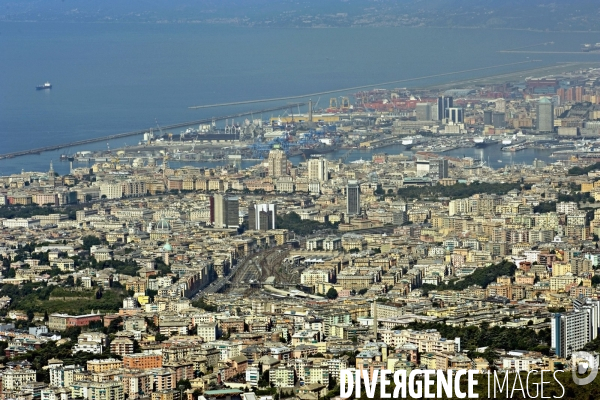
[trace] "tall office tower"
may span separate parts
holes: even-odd
[[[254,204],[250,203],[248,207],[249,217],[249,228],[252,230],[260,230],[264,231],[267,230],[276,229],[276,221],[277,209],[276,204]]]
[[[504,112],[494,112],[492,115],[492,125],[496,128],[504,128],[506,127],[505,114]]]
[[[448,160],[443,158],[433,158],[426,160],[422,159],[416,161],[416,175],[420,177],[428,176],[436,180],[443,179],[448,177]]]
[[[431,121],[432,119],[432,108],[430,103],[417,103],[416,105],[415,114],[417,121]]]
[[[274,177],[279,177],[287,175],[287,158],[285,152],[279,148],[275,148],[269,152],[268,161],[268,172],[269,176]]]
[[[211,202],[211,215],[214,215],[214,226],[217,228],[235,228],[239,226],[239,198],[235,197],[227,196],[220,194],[215,194]]]
[[[256,204],[250,202],[249,204],[248,202],[248,229],[251,230],[255,230],[256,228]]]
[[[436,159],[429,159],[429,172],[434,179],[443,179],[448,177],[448,160],[443,158]]]
[[[216,224],[215,223],[215,200],[214,196],[210,196],[209,199],[209,223],[212,225]]]
[[[505,99],[501,98],[499,99],[497,99],[495,103],[496,103],[496,112],[506,113],[506,103]]]
[[[453,107],[453,98],[450,96],[447,97],[443,96],[439,96],[437,102],[437,107],[436,120],[442,120],[447,117],[446,116],[446,110],[449,108]]]
[[[445,116],[448,120],[449,122],[458,123],[463,123],[464,121],[464,111],[462,108],[456,107],[450,107],[445,110],[446,115]]]
[[[349,180],[347,186],[347,215],[359,215],[361,211],[360,202],[360,186],[358,181],[354,180]]]
[[[310,181],[314,181],[325,182],[329,179],[328,170],[328,161],[322,157],[317,159],[309,159],[308,164],[308,177]]]
[[[416,160],[416,175],[420,177],[423,177],[428,175],[430,171],[430,165],[429,160],[423,159],[420,159]]]
[[[224,195],[220,194],[216,194],[210,197],[213,199],[210,202],[211,209],[210,212],[213,218],[213,226],[217,228],[223,228],[225,224],[224,219]]]
[[[235,228],[239,227],[239,218],[240,220],[239,211],[239,197],[229,197],[229,196],[225,198],[225,220],[228,228]]]
[[[493,111],[491,110],[484,110],[484,125],[492,125],[493,123],[493,119],[492,121],[493,115]]]
[[[544,97],[539,99],[537,106],[536,127],[539,132],[554,132],[554,106],[548,98]]]
[[[372,303],[373,329],[373,333],[376,343],[378,340],[378,318],[377,301],[373,301]]]

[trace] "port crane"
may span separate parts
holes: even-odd
[[[329,108],[332,109],[337,109],[339,108],[338,103],[338,99],[334,97],[332,97],[331,99],[330,97]]]
[[[156,118],[155,121],[161,135],[161,139],[164,135],[164,131],[163,133],[162,129],[159,124]]]
[[[318,110],[318,105],[321,98],[320,96],[317,101],[313,106],[312,112],[313,110],[313,112],[317,110]]]
[[[342,96],[341,99],[340,105],[340,109],[349,109],[350,107],[350,101],[348,97],[346,96]]]

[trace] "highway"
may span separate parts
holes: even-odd
[[[11,158],[33,154],[39,154],[43,152],[50,151],[93,143],[106,141],[144,134],[152,128],[146,129],[93,138],[42,147],[14,152],[8,153],[0,154],[0,159]],[[291,107],[303,106],[307,103],[294,103],[276,107],[233,114],[217,117],[179,123],[160,127],[164,130],[168,130],[195,125],[208,124],[213,121],[218,121],[237,118],[244,116],[263,113],[280,110],[287,109]]]
[[[202,290],[199,291],[194,297],[195,300],[204,294],[217,293],[222,290],[224,286],[228,284],[232,276],[238,271],[241,264],[239,263],[245,261],[245,259],[240,259],[237,264],[230,269],[229,274],[219,278],[214,281]]]

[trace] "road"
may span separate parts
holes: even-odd
[[[216,293],[220,291],[229,281],[234,274],[239,270],[240,263],[244,263],[246,261],[245,258],[238,259],[238,263],[230,268],[229,274],[219,278],[214,281],[205,288],[197,293],[192,299],[197,299],[201,297],[201,296],[205,294]]]

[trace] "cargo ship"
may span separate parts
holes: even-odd
[[[42,90],[51,89],[52,87],[52,85],[48,82],[47,82],[42,85],[36,86],[36,90]]]
[[[473,139],[474,147],[479,148],[484,148],[492,144],[493,144],[497,143],[492,138],[479,136],[480,137],[474,137]]]
[[[585,52],[600,51],[600,43],[596,43],[594,44],[583,44],[581,48],[582,51]]]
[[[300,148],[300,152],[306,157],[310,157],[314,155],[318,155],[330,153],[334,151],[335,151],[335,147],[331,146],[323,145],[324,146],[308,147],[302,147]]]

